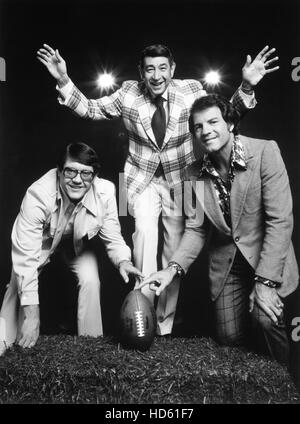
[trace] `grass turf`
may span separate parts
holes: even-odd
[[[300,403],[300,397],[286,369],[274,361],[239,348],[220,347],[209,338],[156,338],[150,349],[146,353],[125,349],[111,337],[97,338],[65,336],[59,336],[41,336],[36,346],[30,350],[24,350],[17,346],[10,349],[0,359],[0,404],[22,404],[26,403],[45,404],[95,403],[106,404],[130,404],[235,403]]]

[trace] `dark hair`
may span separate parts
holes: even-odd
[[[57,162],[57,166],[60,171],[62,171],[64,167],[65,163],[67,159],[71,159],[75,161],[88,166],[92,166],[96,175],[97,175],[100,169],[99,159],[97,153],[91,147],[84,143],[80,142],[75,142],[67,145],[65,149],[60,154]]]
[[[225,97],[215,94],[210,94],[199,98],[195,100],[190,110],[189,123],[189,131],[194,135],[193,115],[196,113],[215,106],[219,108],[221,112],[223,118],[225,122],[230,123],[234,125],[233,131],[234,135],[238,133],[238,129],[240,118],[239,114],[233,105]]]
[[[174,59],[172,54],[170,50],[167,46],[160,44],[155,44],[145,48],[142,52],[140,56],[139,65],[142,70],[144,63],[144,58],[147,57],[160,57],[160,56],[168,58],[170,65],[174,64]]]

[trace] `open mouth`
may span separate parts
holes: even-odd
[[[151,82],[151,86],[154,88],[158,88],[162,86],[164,84],[163,80],[162,82],[158,83]]]
[[[82,189],[84,187],[80,186],[69,186],[70,189],[73,190],[77,191]]]

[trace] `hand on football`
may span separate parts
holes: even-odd
[[[157,296],[159,296],[164,289],[171,283],[173,279],[176,274],[176,270],[173,268],[168,267],[158,272],[154,273],[153,273],[137,286],[136,285],[135,289],[140,289],[146,285],[149,284],[149,288],[154,291]]]
[[[129,275],[133,275],[138,279],[136,280],[141,281],[144,277],[142,273],[135,267],[133,265],[130,260],[123,260],[125,261],[121,261],[119,265],[119,271],[122,277],[127,284],[129,281]]]

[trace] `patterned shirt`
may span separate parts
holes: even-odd
[[[233,142],[230,160],[230,164],[228,176],[228,180],[224,181],[215,168],[207,152],[203,158],[203,162],[202,166],[200,170],[200,177],[205,173],[209,175],[213,182],[220,207],[224,216],[224,218],[228,226],[231,227],[230,200],[230,196],[232,184],[234,180],[235,174],[236,169],[246,170],[247,168],[244,149],[242,144],[237,135]]]

